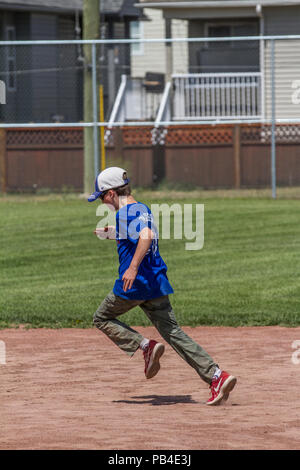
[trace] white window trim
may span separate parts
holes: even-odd
[[[144,37],[144,26],[143,22],[139,21],[131,22],[132,23],[138,23],[139,27],[139,33],[136,35],[132,35],[131,26],[130,27],[130,38],[133,39],[143,39]],[[133,50],[133,48],[131,48],[131,56],[140,56],[144,55],[144,43],[139,43],[138,46],[139,46],[138,50]]]

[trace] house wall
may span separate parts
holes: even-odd
[[[9,76],[4,72],[7,72],[7,58],[8,48],[3,46],[0,50],[0,80],[3,80],[6,85],[6,105],[0,107],[0,119],[4,121],[10,116],[12,115],[17,104],[17,100],[16,91],[9,88]],[[1,11],[1,34],[1,40],[7,40],[7,28],[10,27],[15,26],[15,16],[13,12]]]
[[[31,73],[25,73],[23,74],[17,75],[16,104],[15,108],[12,111],[13,115],[10,119],[15,115],[16,122],[29,122],[32,118],[32,112],[31,114],[32,107],[31,103],[32,97],[32,92]],[[25,40],[30,38],[30,12],[20,12],[15,14],[15,21],[17,36],[17,40]],[[17,69],[21,71],[31,70],[31,48],[27,46],[16,46],[17,62]]]
[[[254,7],[241,7],[207,8],[175,8],[169,8],[165,10],[165,17],[170,18],[186,19],[207,18],[211,19],[220,18],[226,18],[230,19],[243,17],[254,18],[257,16],[256,11]]]
[[[279,119],[299,119],[300,115],[300,105],[293,101],[293,96],[297,91],[295,88],[300,79],[300,40],[275,40],[275,91],[276,117]],[[300,6],[294,6],[296,7],[268,8],[264,10],[265,35],[292,35],[300,33]],[[271,118],[272,109],[271,70],[271,45],[269,41],[265,45],[265,93],[266,119]]]
[[[259,71],[259,45],[258,41],[244,41],[232,43],[226,42],[221,46],[220,44],[200,42],[189,42],[189,65],[191,73],[209,73],[232,72],[242,72]],[[189,38],[199,38],[208,36],[208,26],[230,26],[231,30],[231,36],[236,36],[259,35],[259,22],[257,18],[242,18],[232,19],[228,18],[224,19],[197,19],[189,21]]]
[[[142,55],[131,55],[131,73],[134,78],[143,78],[146,72],[151,72],[166,73],[166,62],[165,43],[146,43],[145,42]],[[161,10],[151,9],[144,9],[144,14],[151,20],[143,22],[143,37],[146,39],[165,38],[165,21]],[[175,43],[173,46],[173,73],[188,73],[188,43]],[[180,20],[172,19],[172,38],[188,37],[188,21]]]
[[[100,59],[100,69],[99,78],[103,87],[103,91],[105,118],[108,120],[114,104],[121,81],[122,74],[130,75],[130,45],[126,44],[114,44],[112,45],[100,45],[98,48],[98,52]],[[122,39],[129,38],[129,21],[125,18],[123,22],[113,22],[111,21],[103,24],[102,39]]]
[[[58,95],[59,99],[57,105],[58,115],[65,115],[65,120],[69,122],[73,121],[77,122],[83,119],[83,64],[77,60],[80,53],[80,48],[72,45],[59,45],[57,51],[57,57],[58,67],[64,71],[62,72],[58,72],[57,84],[58,90]],[[74,18],[69,16],[57,16],[57,38],[62,40],[69,39],[74,39]]]
[[[300,115],[300,79],[300,41],[292,40],[277,40],[275,44],[276,70],[276,118],[281,119],[299,119]],[[204,37],[204,21],[210,21],[227,19],[231,21],[238,18],[259,20],[254,7],[249,8],[221,8],[217,10],[213,9],[168,9],[164,12],[166,17],[173,18],[173,22],[188,20],[188,37]],[[264,35],[289,35],[300,34],[300,6],[287,6],[283,5],[279,7],[263,7]],[[270,43],[266,41],[264,49],[264,77],[265,91],[264,95],[265,107],[265,116],[268,120],[271,116],[271,70]],[[152,37],[165,34],[163,26],[159,21],[162,16],[161,10],[152,10],[153,25],[149,27],[145,26],[145,32]],[[195,51],[198,46],[190,42],[188,64],[189,72],[198,72]],[[135,71],[141,75],[147,64],[144,57],[140,59],[134,57]],[[151,45],[158,69],[164,70],[163,53],[158,54],[155,48]],[[142,70],[138,69],[143,60]],[[145,9],[145,12],[150,12],[150,9]]]
[[[78,69],[77,57],[78,53],[76,46],[23,46],[19,45],[14,48],[16,57],[15,89],[11,91],[7,85],[7,103],[5,107],[1,107],[0,114],[0,120],[13,123],[36,122],[51,122],[54,115],[64,116],[65,121],[74,122],[82,120],[82,70]],[[45,13],[19,12],[12,12],[0,11],[1,24],[0,33],[3,39],[7,39],[5,35],[6,27],[11,26],[15,27],[16,40],[39,40],[74,39],[74,15],[61,15]],[[1,46],[0,51],[0,70],[7,71],[6,54],[8,47]],[[5,80],[0,72],[0,78]]]
[[[77,50],[76,46],[70,45],[44,45],[31,47],[31,66],[34,71],[31,75],[32,91],[32,119],[36,122],[50,122],[54,120],[54,116],[59,116],[66,122],[72,122],[82,119],[82,101],[77,99],[79,95],[79,87],[81,78],[77,60]],[[41,14],[35,13],[31,15],[31,39],[35,40],[40,39],[74,39],[74,18],[66,16],[66,17],[53,14]],[[47,71],[40,71],[43,69]]]
[[[52,122],[51,116],[57,114],[57,98],[58,94],[57,77],[57,65],[56,60],[57,56],[56,51],[58,46],[32,46],[32,69],[35,71],[31,73],[32,89],[32,119],[36,122]],[[48,14],[41,14],[35,13],[31,15],[31,40],[41,39],[50,40],[56,39],[57,28],[56,15]],[[48,72],[42,72],[43,69],[48,69]]]
[[[276,40],[275,45],[276,93],[275,92],[276,116],[279,119],[299,119],[300,115],[300,104],[297,103],[300,99],[300,40]],[[185,18],[189,17],[189,37],[200,37],[205,35],[204,28],[204,22],[208,20],[212,22],[214,18],[224,19],[226,16],[228,20],[238,16],[250,19],[252,14],[253,21],[258,21],[257,16],[253,7],[250,12],[245,8],[240,8],[230,12],[230,9],[219,9],[218,11],[199,9],[192,12],[190,9],[175,10],[168,10],[166,15]],[[264,35],[291,35],[300,34],[300,6],[283,6],[279,7],[263,7],[264,29]],[[272,110],[271,91],[271,43],[266,41],[264,49],[264,82],[265,90],[264,94],[265,114],[265,119],[270,119]],[[189,50],[189,63],[191,72],[197,72],[196,50],[198,45],[191,43]],[[205,21],[201,16],[206,18]]]
[[[292,6],[272,7],[264,8],[263,11],[265,27],[265,35],[288,35],[299,34],[300,5],[297,6]]]

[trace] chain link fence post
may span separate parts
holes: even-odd
[[[275,84],[275,42],[273,38],[271,41],[271,86],[272,106],[272,110],[271,145],[271,174],[272,194],[272,198],[276,200],[276,104],[275,99],[276,101]]]

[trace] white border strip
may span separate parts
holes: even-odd
[[[74,45],[111,44],[123,44],[146,43],[167,43],[190,42],[209,42],[232,41],[250,41],[271,40],[291,40],[300,39],[300,35],[264,36],[258,35],[260,36],[249,36],[229,37],[207,38],[203,37],[197,38],[164,38],[134,39],[96,40],[44,40],[8,41],[0,41],[0,46],[4,46],[41,45],[68,45],[66,44]]]
[[[86,123],[38,123],[10,124],[0,123],[0,128],[15,129],[30,128],[28,129],[49,128],[83,128],[96,126],[101,127],[138,127],[136,126],[145,127],[155,127],[157,121],[144,121],[128,122],[116,122],[112,123],[108,122]],[[162,121],[158,124],[161,126],[207,125],[245,124],[259,124],[263,125],[272,123],[272,119],[257,119],[241,119],[240,120],[234,119],[228,120],[224,119],[210,120],[194,120]],[[298,119],[276,119],[276,124],[300,124],[300,118]]]

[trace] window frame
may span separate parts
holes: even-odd
[[[130,39],[143,39],[144,37],[144,26],[142,22],[140,21],[131,21],[130,24]],[[144,55],[144,43],[137,43],[135,44],[131,44],[130,50],[131,56],[140,56]],[[134,34],[133,35],[132,26],[134,24],[138,25],[138,32]],[[134,45],[136,49],[134,51]]]

